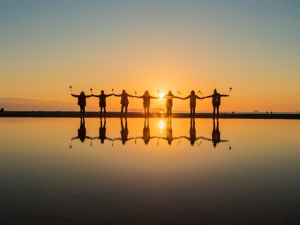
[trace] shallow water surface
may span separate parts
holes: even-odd
[[[0,224],[300,224],[300,218],[300,151],[300,120],[251,120],[225,119],[214,122],[210,119],[171,119],[161,118],[139,119],[123,119],[113,118],[103,119],[89,118],[84,121],[72,118],[0,118],[1,135],[0,166]]]

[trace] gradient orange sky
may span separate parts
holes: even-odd
[[[79,94],[81,90],[89,94],[92,87],[95,95],[102,90],[110,94],[112,87],[118,95],[124,89],[132,95],[136,91],[141,96],[146,89],[153,95],[157,95],[157,90],[166,93],[171,89],[175,95],[179,90],[184,98],[191,90],[200,91],[205,95],[211,95],[215,87],[220,93],[228,94],[229,86],[233,88],[230,97],[222,100],[221,111],[300,111],[300,105],[300,63],[300,19],[299,15],[300,1],[245,1],[241,2],[233,1],[147,1],[143,2],[129,1],[116,2],[96,1],[72,1],[56,2],[46,1],[6,2],[0,1],[0,60],[1,64],[0,103],[2,98],[16,98],[50,100],[69,102],[77,110],[77,100],[70,96],[69,86],[73,85],[73,94]],[[107,101],[107,110],[120,110],[120,98],[110,97]],[[211,99],[197,101],[197,111],[211,111]],[[189,101],[174,100],[174,111],[189,110]],[[87,100],[87,110],[98,110],[98,98]],[[129,108],[142,108],[142,99],[130,99]],[[165,100],[153,100],[150,107],[165,107]],[[16,105],[17,110],[25,109],[23,105]],[[56,104],[52,102],[51,110]],[[43,110],[49,110],[45,105]]]

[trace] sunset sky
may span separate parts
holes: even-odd
[[[78,108],[76,99],[70,96],[69,86],[73,85],[73,94],[79,94],[81,90],[89,94],[92,87],[94,94],[99,94],[102,89],[109,94],[113,87],[116,94],[120,94],[123,89],[134,95],[135,90],[141,96],[146,89],[153,95],[157,96],[157,89],[164,93],[171,89],[174,95],[179,90],[184,98],[193,90],[200,90],[205,95],[211,95],[215,87],[220,93],[228,94],[229,86],[233,88],[230,97],[222,100],[221,111],[300,111],[300,1],[183,1],[0,1],[0,109],[7,98],[21,98],[18,105],[5,107],[5,110],[21,110],[28,109],[21,103],[29,99],[44,100],[50,104],[32,105],[32,109],[57,110],[65,109],[60,101],[71,110]],[[107,110],[120,110],[120,98],[111,97],[107,101]],[[211,111],[211,99],[197,101],[197,111]],[[189,110],[189,101],[174,100],[174,110]],[[94,98],[87,101],[87,110],[98,110],[98,100]],[[142,108],[142,99],[130,99],[129,108]],[[165,107],[165,100],[152,100],[151,107]]]

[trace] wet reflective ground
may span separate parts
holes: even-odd
[[[113,118],[103,119],[89,118],[84,121],[79,119],[27,118],[0,118],[1,131],[0,140],[1,145],[0,156],[0,224],[300,224],[300,135],[299,131],[300,120],[251,120],[225,119],[214,122],[210,119],[198,119],[194,121],[189,119],[123,119]]]

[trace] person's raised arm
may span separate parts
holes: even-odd
[[[137,98],[143,98],[145,96],[143,95],[141,96],[134,96]]]
[[[181,99],[181,97],[176,96],[172,96],[174,97],[172,98]]]
[[[219,95],[222,97],[229,97],[229,95],[221,94]]]
[[[96,95],[92,94],[92,97],[98,97],[99,99],[100,95]]]
[[[207,96],[203,97],[203,99],[213,97],[213,95],[209,95],[211,96]]]
[[[86,98],[92,97],[92,95],[85,95]]]
[[[204,97],[200,97],[196,95],[195,95],[197,99],[204,99]]]
[[[72,138],[70,139],[72,140],[79,139],[79,137],[74,137]]]
[[[74,97],[79,97],[79,95],[70,94]]]
[[[100,139],[100,137],[92,137],[92,140],[96,139]]]
[[[117,97],[121,97],[123,95],[121,94],[117,95],[119,94],[112,94]]]
[[[181,98],[181,100],[184,100],[190,98],[190,95],[184,98]]]
[[[131,98],[137,97],[129,94],[128,95],[127,93],[128,97],[133,97]]]
[[[115,94],[111,93],[113,94],[104,95],[107,97],[113,96]]]
[[[158,99],[159,97],[150,96],[150,98],[154,99]]]

